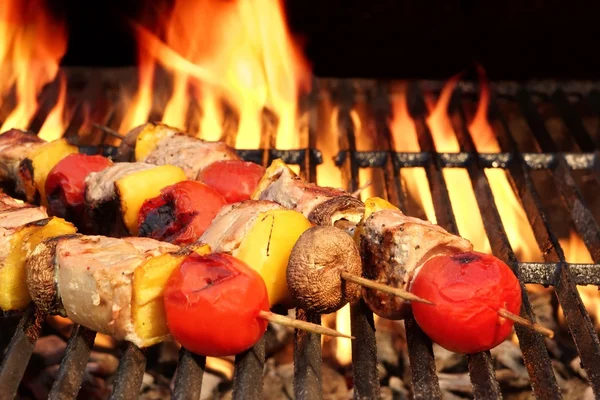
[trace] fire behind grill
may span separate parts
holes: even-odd
[[[594,394],[600,397],[600,342],[575,285],[600,285],[600,229],[574,180],[574,171],[586,170],[600,183],[600,140],[589,135],[573,104],[585,103],[600,116],[600,86],[577,84],[560,86],[543,84],[523,86],[507,83],[492,85],[492,97],[489,111],[501,152],[496,154],[478,154],[467,128],[462,99],[473,94],[474,84],[461,82],[455,91],[451,105],[454,127],[460,147],[460,153],[436,153],[432,136],[427,124],[423,90],[438,90],[439,84],[427,81],[411,85],[408,105],[415,122],[421,153],[399,153],[392,150],[388,121],[390,110],[388,86],[382,82],[319,80],[313,95],[306,99],[307,121],[301,132],[302,150],[279,150],[275,148],[274,129],[267,128],[277,121],[266,112],[260,150],[238,150],[243,158],[268,165],[275,157],[299,166],[302,176],[314,182],[317,177],[317,166],[323,162],[323,154],[316,148],[319,90],[328,92],[339,109],[337,120],[340,150],[335,159],[347,191],[359,189],[359,170],[372,167],[382,173],[386,197],[406,212],[408,200],[398,172],[403,168],[421,167],[426,171],[438,225],[457,235],[458,230],[443,173],[444,168],[465,168],[469,175],[493,253],[512,267],[521,282],[524,295],[521,315],[536,320],[523,284],[533,283],[553,286]],[[99,99],[91,103],[102,115],[95,115],[93,122],[116,129],[122,116],[115,91],[86,75],[70,75],[70,87],[75,89],[75,112],[65,134],[79,144],[83,152],[115,156],[119,138],[106,128],[83,133],[82,126],[91,124],[86,119],[84,99]],[[518,262],[506,235],[485,172],[485,168],[499,168],[507,171],[514,190],[519,197],[544,258],[544,263]],[[379,390],[373,315],[362,302],[351,310],[351,330],[356,339],[352,342],[354,397],[364,399],[378,398]],[[533,182],[532,173],[537,170],[550,170],[554,185],[588,249],[594,264],[568,264],[550,223],[550,217]],[[0,369],[0,399],[14,397],[42,328],[44,316],[32,307],[22,317],[4,355]],[[431,342],[412,319],[405,320],[414,399],[441,399]],[[517,334],[534,393],[539,399],[559,399],[561,394],[542,335],[516,325]],[[96,333],[76,326],[68,343],[67,350],[50,394],[50,398],[73,398],[77,396]],[[294,353],[294,389],[296,398],[312,399],[322,397],[320,368],[322,343],[317,335],[296,332]],[[235,359],[234,398],[261,398],[265,347],[261,340],[255,347]],[[140,389],[146,364],[145,352],[129,343],[119,365],[112,398],[136,398]],[[175,380],[174,399],[199,398],[205,359],[182,349]],[[502,398],[489,353],[485,352],[467,357],[475,398]],[[366,96],[381,146],[377,151],[357,151],[356,125],[351,115],[357,91]],[[563,152],[548,130],[533,101],[535,95],[555,106],[575,142],[575,152]],[[515,105],[528,124],[539,152],[521,153],[515,132],[498,105],[501,100]],[[50,89],[42,97],[42,106],[29,127],[35,132],[42,125],[54,95]],[[225,129],[223,139],[230,144],[235,144],[235,129]],[[321,316],[307,315],[298,309],[297,317],[319,323]]]

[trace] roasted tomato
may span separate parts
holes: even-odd
[[[265,168],[255,163],[238,160],[224,160],[215,162],[204,169],[200,172],[197,179],[212,187],[220,193],[229,204],[247,200],[249,200],[265,172]]]
[[[70,154],[57,163],[51,170],[48,175],[45,184],[45,191],[49,210],[52,215],[69,220],[74,221],[78,227],[83,230],[82,226],[83,222],[81,218],[84,214],[85,180],[87,176],[94,172],[100,171],[113,164],[111,160],[105,157],[97,155],[92,156],[83,154]]]
[[[412,308],[415,319],[421,328],[434,342],[451,351],[469,354],[491,349],[503,342],[511,333],[513,322],[500,316],[497,312],[502,308],[519,315],[521,304],[521,291],[519,282],[510,268],[505,264],[493,256],[476,252],[468,252],[435,257],[426,262],[415,278],[411,288],[413,294],[431,300],[436,306],[412,302]]]
[[[168,328],[175,340],[192,352],[200,355],[218,357],[234,355],[249,349],[262,337],[267,327],[267,321],[259,317],[260,311],[269,311],[269,300],[264,282],[258,274],[242,262],[227,254],[218,253],[202,256],[194,253],[186,258],[179,267],[175,269],[168,281],[164,294],[164,303]]]
[[[226,203],[225,199],[214,189],[200,182],[192,181],[183,181],[163,188],[159,196],[145,201],[140,210],[138,222],[138,235],[172,243],[182,245],[194,242],[202,235],[217,214]]]

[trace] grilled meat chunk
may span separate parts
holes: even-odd
[[[0,228],[5,229],[15,228],[29,223],[35,221],[48,218],[48,215],[45,208],[33,206],[26,203],[20,203],[13,198],[3,193],[0,193]]]
[[[363,263],[363,273],[364,277],[390,286],[409,290],[411,282],[418,273],[419,269],[429,258],[440,255],[470,251],[474,248],[471,243],[465,239],[449,233],[439,226],[416,218],[406,216],[400,210],[383,210],[372,213],[357,231],[359,247]],[[389,319],[404,319],[410,312],[409,302],[395,296],[371,289],[363,288],[363,298],[373,312],[382,317]]]
[[[301,212],[312,222],[318,225],[334,225],[337,221],[346,220],[356,225],[361,219],[364,212],[364,204],[343,190],[327,187],[323,187],[305,181],[297,175],[284,163],[280,160],[275,160],[267,170],[253,197],[258,200],[268,200],[273,201],[287,208]],[[348,233],[353,234],[352,229]]]
[[[211,224],[197,242],[209,245],[213,252],[225,252],[230,253],[237,249],[242,240],[253,225],[260,213],[277,209],[285,209],[280,205],[270,201],[259,201],[250,200],[223,207]]]
[[[24,195],[24,190],[19,183],[19,166],[21,162],[27,158],[32,151],[46,143],[43,139],[32,133],[16,129],[12,129],[0,135],[0,182],[5,182],[14,186],[14,192],[19,195]]]
[[[205,141],[201,139],[192,137],[182,133],[176,133],[174,132],[159,140],[154,147],[143,160],[137,160],[158,165],[174,165],[183,169],[188,179],[192,180],[196,180],[200,171],[209,165],[216,161],[227,160],[236,160],[240,159],[235,150],[228,146],[223,142],[217,142]]]
[[[127,238],[121,239],[98,236],[71,235],[52,239],[37,246],[27,263],[27,284],[34,300],[41,307],[47,306],[48,311],[67,316],[74,322],[96,331],[110,335],[119,340],[126,340],[142,347],[146,341],[139,337],[135,329],[135,323],[132,313],[133,277],[135,269],[146,261],[160,255],[178,251],[177,246],[147,238]],[[43,286],[53,276],[54,287]]]

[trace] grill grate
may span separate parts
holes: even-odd
[[[522,284],[532,283],[553,286],[595,396],[600,396],[600,342],[576,288],[578,284],[600,285],[600,227],[584,200],[573,176],[574,171],[589,171],[600,186],[600,144],[590,136],[566,94],[574,92],[600,116],[600,92],[567,85],[544,93],[534,84],[528,86],[506,85],[494,87],[489,113],[497,122],[494,131],[501,147],[499,154],[478,154],[468,129],[461,98],[472,91],[472,84],[461,83],[453,95],[451,121],[460,146],[460,153],[436,153],[431,132],[426,122],[426,110],[422,88],[433,83],[411,86],[409,106],[414,117],[421,153],[393,152],[388,124],[390,106],[385,84],[378,83],[371,86],[370,105],[374,112],[374,126],[380,140],[378,151],[357,151],[356,130],[352,117],[356,85],[348,81],[321,81],[317,84],[331,91],[333,100],[339,108],[337,119],[339,153],[335,159],[347,191],[359,189],[359,170],[372,167],[383,174],[384,190],[389,200],[407,213],[407,199],[401,183],[400,172],[403,168],[421,167],[425,169],[438,224],[452,233],[459,233],[443,172],[444,168],[463,168],[468,172],[492,251],[515,271]],[[507,237],[485,172],[485,168],[499,168],[508,172],[511,185],[521,201],[538,245],[543,251],[544,262],[519,262]],[[367,399],[379,397],[379,382],[373,313],[362,302],[351,309],[352,349],[355,398]],[[545,209],[531,175],[536,170],[548,170],[553,178],[553,183],[591,255],[594,264],[569,264],[549,222],[549,213]],[[276,150],[275,129],[265,129],[261,141],[262,150],[239,150],[244,159],[266,164],[276,158],[300,166],[301,176],[316,182],[317,167],[324,159],[317,147],[318,112],[310,112],[306,125],[301,131],[302,150]],[[14,398],[42,326],[43,316],[32,307],[23,316],[5,353],[0,371],[0,399]],[[414,399],[440,399],[442,395],[437,376],[431,342],[412,319],[405,320]],[[297,399],[322,398],[321,348],[319,335],[296,331],[294,339],[294,394]],[[543,338],[540,334],[518,326],[516,331],[535,396],[541,399],[558,399],[562,397]],[[49,398],[74,398],[78,392],[96,333],[77,326],[68,342],[67,350]],[[235,357],[234,398],[261,398],[265,355],[264,338],[249,351]],[[137,398],[146,365],[146,352],[129,343],[121,359],[111,399]],[[206,359],[182,349],[175,378],[174,399],[199,398]],[[496,379],[490,353],[486,352],[467,357],[475,398],[502,398],[500,388]],[[533,92],[556,106],[565,125],[579,148],[580,152],[562,152],[550,134],[532,99]],[[498,104],[500,98],[514,103],[519,107],[541,151],[537,153],[521,153],[513,132]],[[80,134],[85,119],[81,114],[84,108],[80,102],[65,135],[74,137]],[[82,150],[91,153],[98,152],[98,145],[111,139],[104,129],[93,134],[101,141],[82,140]],[[119,110],[108,105],[97,123],[115,128],[120,117]],[[524,290],[521,315],[536,321],[531,305]],[[100,86],[96,82],[82,89],[82,98],[94,98]],[[297,318],[319,323],[321,317],[297,309]],[[232,145],[235,141],[235,132],[227,129],[223,139]],[[45,118],[44,111],[33,119],[32,128],[39,127]],[[116,148],[103,145],[105,155],[115,156]],[[310,96],[305,107],[313,107],[319,96]]]

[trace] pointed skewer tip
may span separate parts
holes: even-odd
[[[258,316],[261,318],[273,323],[290,327],[322,335],[351,339],[355,339],[355,337],[347,335],[335,330],[316,324],[294,319],[267,311],[261,310]]]
[[[505,309],[501,309],[497,311],[499,315],[516,323],[523,326],[533,330],[551,339],[554,337],[554,332],[551,330],[536,323],[531,322],[527,319],[513,313]]]

